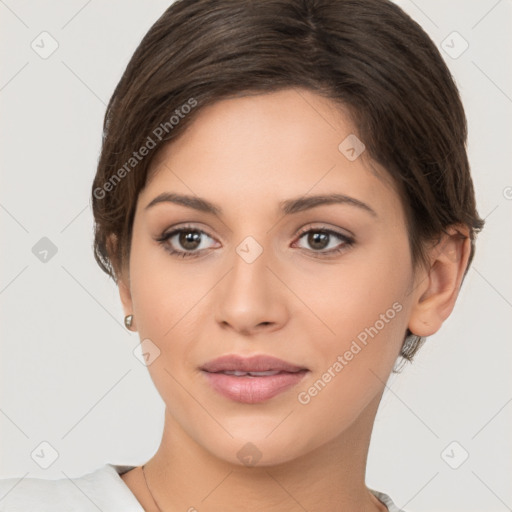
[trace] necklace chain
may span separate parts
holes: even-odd
[[[159,512],[163,512],[162,511],[152,493],[150,489],[147,481],[146,476],[144,469],[145,465],[142,465],[142,470],[146,486]]]
[[[145,483],[148,490],[159,512],[163,512],[162,511],[152,493],[150,489],[147,481],[146,476],[144,469],[145,465],[142,465],[142,470],[144,478]],[[380,500],[379,501],[380,503]]]

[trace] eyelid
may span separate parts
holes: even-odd
[[[298,237],[302,236],[305,233],[312,231],[321,231],[326,232],[350,239],[355,240],[355,236],[350,230],[346,229],[330,227],[324,224],[319,225],[309,224],[299,230]],[[346,233],[341,232],[345,231]]]
[[[189,221],[191,222],[180,223],[168,228],[164,230],[160,236],[161,237],[167,236],[172,233],[183,230],[197,231],[205,234],[212,238],[215,238],[205,229],[198,226],[202,223],[197,223],[194,221]]]
[[[190,225],[177,225],[165,231],[155,239],[158,241],[163,241],[168,240],[177,234],[183,231],[194,231],[206,236],[210,238],[215,241],[217,241],[216,237],[211,235],[205,230],[196,226]]]
[[[355,237],[347,235],[333,229],[325,227],[310,227],[302,228],[292,246],[294,246],[307,234],[311,232],[318,232],[325,233],[332,237],[337,238],[339,242],[336,247],[326,250],[319,250],[317,251],[299,247],[298,248],[306,251],[316,258],[327,258],[338,255],[340,253],[352,247],[356,242]]]
[[[215,240],[216,238],[208,233],[208,231],[191,224],[186,224],[184,225],[180,225],[174,226],[168,230],[165,230],[162,234],[157,237],[157,240],[167,239],[171,236],[184,230],[196,231],[206,235],[210,238]],[[355,238],[354,234],[347,229],[347,234],[341,233],[334,228],[330,228],[325,225],[315,226],[317,225],[307,225],[299,230],[296,237],[299,238],[306,233],[314,230],[326,232],[336,235],[351,239]]]
[[[332,248],[328,250],[321,250],[317,251],[299,247],[299,249],[309,252],[315,257],[320,258],[327,258],[330,256],[334,256],[348,249],[354,245],[356,237],[352,234],[345,234],[336,229],[323,225],[317,226],[309,224],[301,228],[292,243],[292,247],[306,234],[310,232],[322,232],[335,237],[340,241],[337,248]],[[190,223],[187,224],[174,226],[155,239],[159,243],[165,247],[166,244],[170,246],[163,248],[173,255],[188,258],[198,257],[203,254],[210,248],[205,248],[198,250],[192,250],[174,249],[169,245],[169,240],[178,234],[184,231],[193,231],[204,235],[218,243],[217,239],[204,230]]]

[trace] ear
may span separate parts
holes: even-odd
[[[429,249],[430,268],[418,273],[414,291],[414,298],[408,328],[414,334],[424,337],[429,336],[437,332],[443,323],[453,310],[467,266],[471,248],[471,243],[468,226],[463,225],[449,226],[438,242]]]
[[[133,314],[133,307],[129,275],[129,268],[127,264],[122,269],[116,266],[114,270],[116,275],[116,280],[123,309],[125,317],[127,315]],[[117,237],[112,233],[108,238],[107,244],[109,256],[115,254],[114,250],[117,243]],[[135,316],[134,316],[130,330],[135,332],[137,329]]]

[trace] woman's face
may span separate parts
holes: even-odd
[[[221,101],[204,109],[183,136],[161,153],[151,178],[139,196],[133,228],[128,287],[120,287],[127,313],[133,313],[144,351],[149,353],[148,368],[174,426],[216,457],[239,464],[252,454],[262,464],[285,462],[339,438],[380,395],[398,355],[409,320],[412,300],[413,275],[404,215],[398,195],[381,168],[368,166],[367,157],[347,117],[329,101],[301,88]],[[275,357],[292,366],[288,367],[264,360],[208,365],[215,359],[225,355]],[[271,372],[277,375],[250,376],[221,373],[240,369]],[[166,199],[164,193],[188,197],[189,206]],[[340,202],[325,202],[313,197],[339,195]],[[206,203],[213,204],[217,214],[203,208]]]

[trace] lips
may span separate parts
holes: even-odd
[[[308,369],[304,367],[300,367],[274,357],[266,355],[260,355],[248,357],[244,357],[236,355],[225,355],[206,363],[201,369],[210,373],[233,372],[255,373],[266,372],[284,372],[293,373]]]
[[[211,387],[226,398],[242,403],[253,404],[265,401],[291,388],[301,381],[309,370],[304,368],[270,356],[262,355],[245,358],[237,355],[226,355],[209,362],[202,366],[201,369]]]
[[[249,372],[233,370],[234,371],[226,370],[221,372],[215,372],[218,373],[222,373],[226,375],[242,376],[261,377],[266,376],[270,376],[278,374],[282,371],[278,370],[272,370],[259,372],[253,371],[249,371]]]

